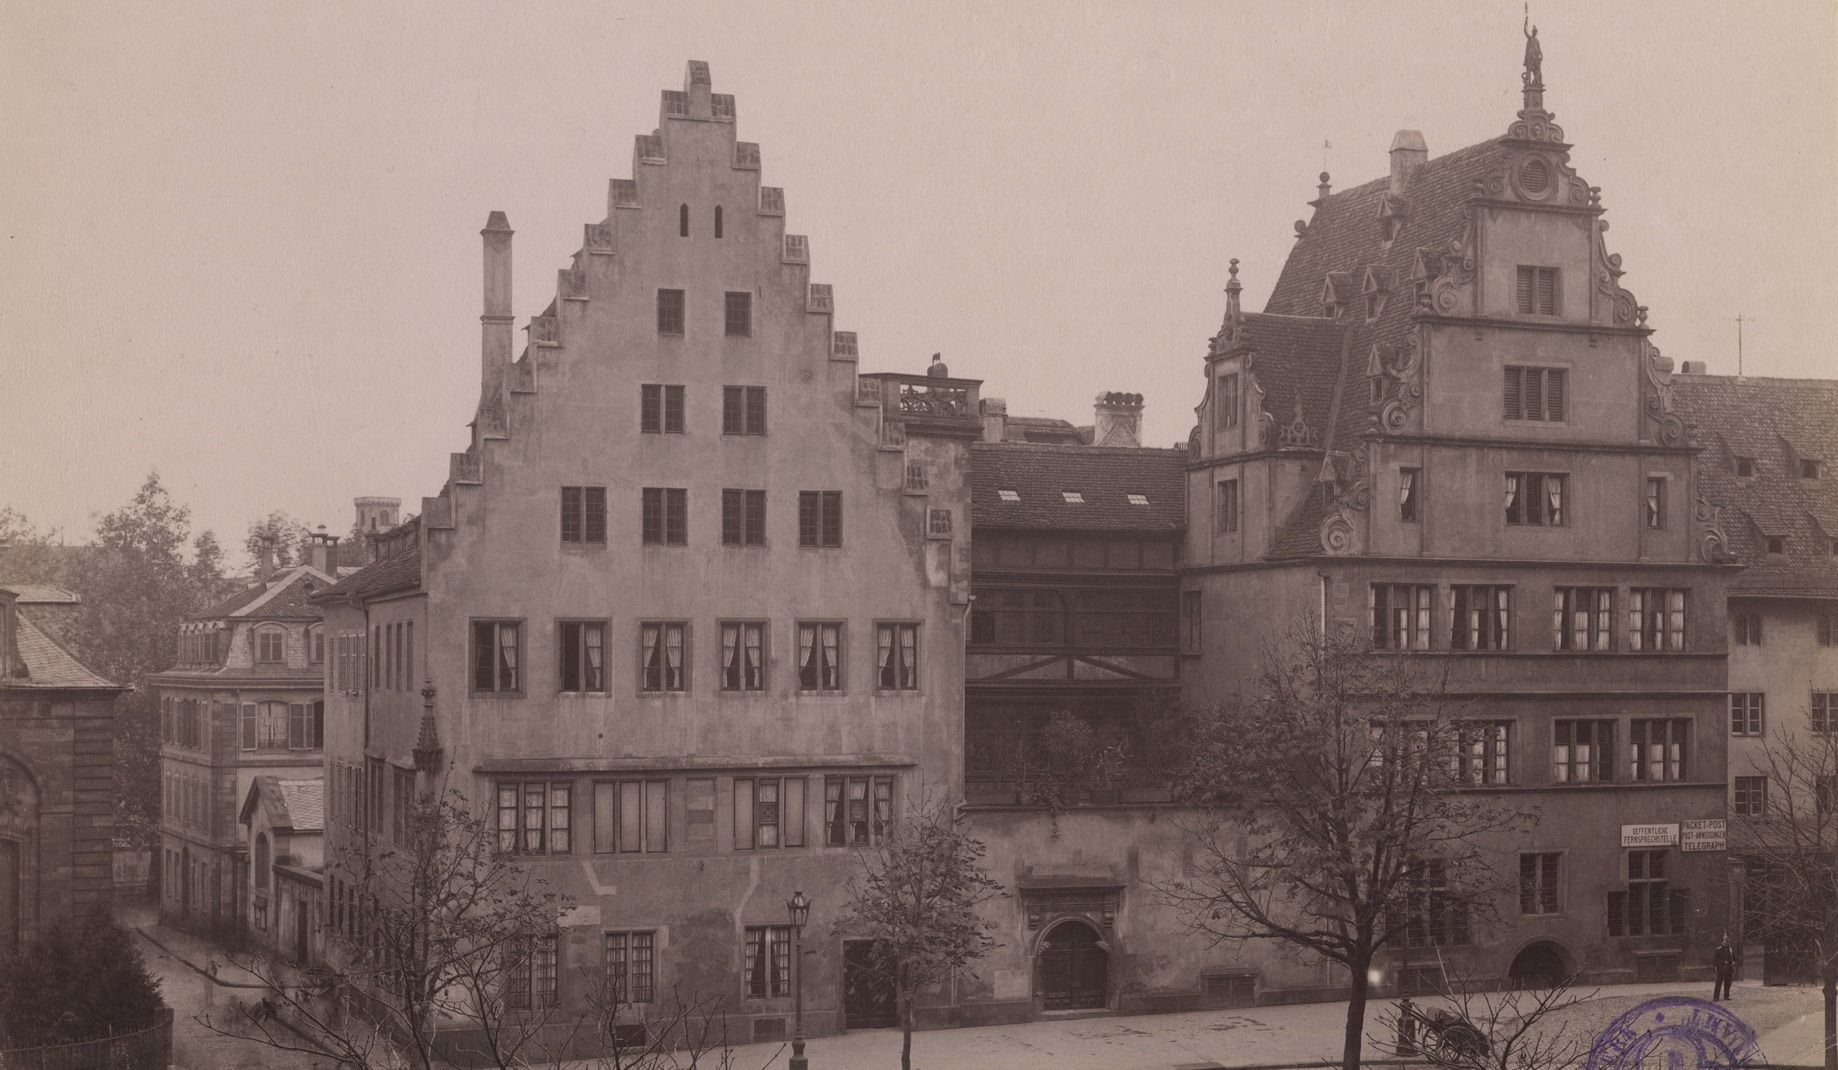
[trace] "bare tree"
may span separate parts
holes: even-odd
[[[481,1042],[469,1060],[507,1068],[527,1065],[536,1042],[558,1013],[528,982],[537,941],[552,937],[558,917],[570,900],[529,875],[457,791],[441,795],[425,794],[415,802],[396,842],[336,849],[328,872],[350,881],[354,903],[333,905],[336,923],[325,928],[333,969],[314,979],[284,970],[248,970],[263,983],[260,1001],[240,1005],[222,1021],[203,1021],[216,1031],[255,1038],[282,1048],[333,1056],[359,1067],[394,1066],[396,1058],[421,1070],[443,1063],[441,1031],[461,1027]]]
[[[1196,816],[1183,820],[1192,858],[1182,877],[1155,885],[1164,898],[1183,910],[1192,931],[1218,941],[1268,941],[1346,967],[1350,983],[1342,1066],[1358,1067],[1371,965],[1381,948],[1404,941],[1462,942],[1466,930],[1492,920],[1503,884],[1483,844],[1493,834],[1526,826],[1532,816],[1477,788],[1489,779],[1474,743],[1493,728],[1468,720],[1468,711],[1448,690],[1446,680],[1427,678],[1408,657],[1366,652],[1305,622],[1267,650],[1264,675],[1232,706],[1189,712],[1183,732],[1188,758],[1176,777],[1180,797],[1199,806]]]
[[[1562,1012],[1595,996],[1597,989],[1582,994],[1575,987],[1586,966],[1548,986],[1512,986],[1500,989],[1488,981],[1445,972],[1431,1003],[1419,1009],[1408,998],[1380,1013],[1378,1034],[1370,1038],[1374,1046],[1401,1058],[1421,1059],[1444,1070],[1572,1070],[1586,1063],[1594,1036],[1587,1031],[1568,1028],[1561,1022]]]
[[[835,926],[837,932],[872,941],[865,971],[893,993],[902,1029],[901,1068],[910,1070],[916,995],[921,989],[941,982],[997,946],[989,934],[997,926],[978,913],[979,905],[1003,894],[1001,886],[980,867],[985,846],[958,827],[954,811],[940,799],[921,793],[895,820],[875,845],[857,849],[843,912]]]
[[[1739,818],[1730,824],[1730,849],[1749,863],[1749,877],[1744,899],[1748,934],[1759,937],[1771,951],[1802,960],[1822,982],[1825,1068],[1838,1070],[1838,708],[1812,712],[1809,722],[1813,730],[1804,735],[1789,730],[1766,737],[1752,767],[1764,782],[1760,817]]]

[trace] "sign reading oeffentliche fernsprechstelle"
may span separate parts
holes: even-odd
[[[1621,825],[1621,846],[1625,848],[1646,848],[1678,846],[1684,851],[1721,851],[1726,849],[1726,822],[1722,819],[1696,819],[1673,823]]]

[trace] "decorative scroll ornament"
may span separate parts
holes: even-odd
[[[1320,530],[1320,541],[1322,549],[1330,555],[1342,556],[1354,553],[1357,547],[1355,531],[1351,518],[1343,512],[1330,513],[1323,521]]]
[[[1374,347],[1373,359],[1389,383],[1385,393],[1389,399],[1376,417],[1376,424],[1387,433],[1395,434],[1404,430],[1412,414],[1420,404],[1423,392],[1421,383],[1422,341],[1420,337],[1411,345],[1405,347],[1392,359],[1394,349]]]
[[[1450,240],[1440,259],[1440,272],[1430,284],[1430,303],[1435,312],[1442,315],[1454,315],[1461,305],[1463,291],[1473,283],[1476,271],[1476,262],[1473,254],[1475,233],[1472,204],[1463,206],[1462,213],[1465,224],[1461,235]],[[1481,182],[1477,179],[1475,193],[1482,193]]]
[[[1715,564],[1728,563],[1734,560],[1734,555],[1730,552],[1726,535],[1722,525],[1722,507],[1713,504],[1701,496],[1696,499],[1694,516],[1698,529],[1696,539],[1701,560]]]
[[[1364,512],[1370,505],[1370,480],[1369,476],[1370,444],[1363,442],[1347,456],[1346,473],[1343,483],[1344,489],[1337,492],[1335,500],[1337,506],[1344,510]]]
[[[1646,352],[1643,367],[1650,389],[1645,400],[1645,415],[1656,423],[1655,440],[1663,446],[1678,446],[1686,443],[1688,429],[1682,417],[1672,411],[1672,361],[1662,355],[1658,347],[1642,340]],[[1639,310],[1644,325],[1644,308]]]
[[[1597,262],[1596,279],[1597,290],[1612,302],[1612,322],[1616,325],[1630,325],[1634,323],[1638,307],[1634,295],[1619,285],[1618,279],[1626,272],[1620,267],[1622,259],[1620,255],[1607,252],[1604,235],[1609,226],[1607,220],[1597,219],[1596,227]]]

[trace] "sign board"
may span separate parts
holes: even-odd
[[[1722,851],[1726,849],[1726,821],[1722,819],[1700,819],[1681,822],[1681,835],[1680,844],[1682,851]]]
[[[1680,843],[1680,825],[1675,824],[1642,824],[1621,826],[1621,846],[1625,848],[1643,848],[1673,846]]]

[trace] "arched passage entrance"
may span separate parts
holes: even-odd
[[[1102,1009],[1107,1006],[1108,984],[1108,950],[1096,929],[1082,920],[1070,919],[1057,924],[1045,935],[1038,958],[1038,982],[1045,1010]]]
[[[1551,988],[1555,986],[1569,975],[1568,958],[1557,944],[1547,941],[1539,941],[1531,944],[1520,951],[1509,968],[1508,979],[1519,987]]]

